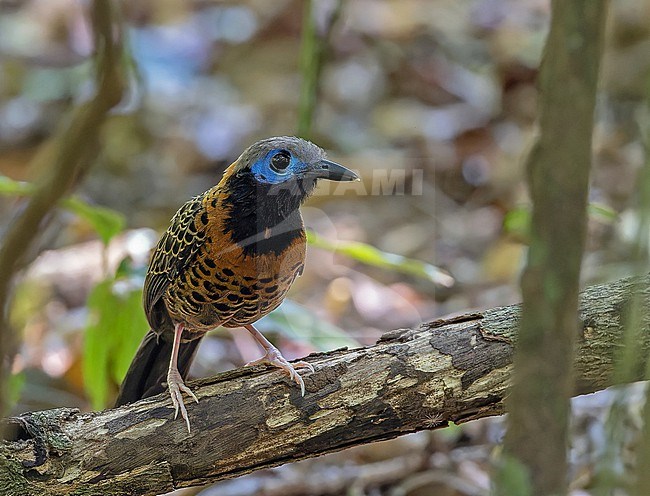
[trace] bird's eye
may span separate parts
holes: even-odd
[[[287,151],[283,150],[277,153],[272,157],[271,162],[271,168],[275,171],[279,173],[285,172],[290,163],[291,159],[291,155]]]

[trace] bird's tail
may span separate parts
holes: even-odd
[[[163,384],[166,380],[172,349],[172,341],[165,334],[159,335],[150,329],[141,343],[122,383],[115,405],[116,407],[158,394],[165,390]],[[196,350],[201,339],[200,337],[191,341],[181,343],[178,358],[178,368],[183,380],[186,378]]]

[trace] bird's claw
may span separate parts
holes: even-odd
[[[303,361],[298,361],[293,363],[294,368],[304,368],[308,369],[311,373],[315,373],[315,369],[311,363]]]
[[[188,394],[194,401],[198,403],[198,399],[189,387],[185,385],[182,379],[178,373],[175,374],[170,372],[168,375],[167,380],[168,387],[172,402],[175,411],[174,416],[174,421],[178,418],[179,409],[182,417],[185,420],[188,432],[191,433],[190,422],[184,402],[182,393],[184,392]]]
[[[310,363],[303,361],[299,361],[292,364],[285,359],[277,348],[274,347],[266,350],[266,354],[260,358],[247,363],[246,366],[251,366],[261,364],[268,364],[280,368],[289,378],[300,386],[302,396],[305,396],[305,385],[303,379],[296,369],[297,368],[307,368],[311,373],[315,372],[314,368]]]

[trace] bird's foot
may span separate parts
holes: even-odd
[[[303,361],[299,361],[292,364],[286,360],[277,348],[273,347],[268,347],[263,357],[247,363],[246,366],[251,366],[261,364],[268,364],[280,368],[289,378],[300,386],[301,390],[301,395],[304,396],[305,392],[305,385],[303,379],[296,369],[297,368],[307,368],[311,373],[315,372],[314,368],[310,363]]]
[[[179,409],[182,417],[186,422],[188,433],[191,432],[189,419],[187,413],[186,408],[184,404],[182,392],[187,393],[194,401],[198,403],[198,399],[189,387],[186,386],[179,372],[173,369],[168,372],[167,379],[167,383],[169,391],[175,411],[174,419],[178,418]]]

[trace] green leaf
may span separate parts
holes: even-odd
[[[6,384],[7,388],[7,403],[9,407],[13,407],[17,403],[20,398],[21,393],[26,381],[25,372],[18,372],[20,373],[13,374],[9,376]]]
[[[111,378],[117,384],[121,383],[128,369],[138,347],[149,326],[144,312],[142,308],[142,291],[140,287],[130,287],[120,298],[117,310],[119,314],[117,319],[115,331],[115,339],[112,343],[111,350],[112,363],[110,365]]]
[[[438,430],[438,434],[444,439],[449,441],[454,440],[461,436],[465,428],[463,424],[457,424],[453,421],[449,421],[446,427],[442,429]]]
[[[101,282],[93,289],[88,299],[89,321],[85,333],[83,363],[84,384],[93,408],[100,409],[106,406],[108,391],[111,383],[119,383],[124,377],[141,339],[149,327],[141,307],[141,289],[126,279],[114,280],[110,279]]]
[[[611,224],[618,219],[618,213],[607,205],[599,203],[594,202],[588,204],[588,213],[591,218],[598,220],[606,224]]]
[[[507,212],[504,217],[503,226],[505,232],[525,242],[529,239],[529,231],[531,223],[531,210],[530,206],[519,206]],[[605,224],[611,224],[618,219],[618,213],[608,206],[597,202],[588,203],[587,211],[590,218]]]
[[[126,220],[122,214],[106,207],[91,205],[76,197],[66,197],[59,202],[62,206],[88,222],[98,234],[106,246],[113,237],[121,232],[126,224]],[[6,195],[29,196],[35,193],[35,186],[27,182],[13,180],[0,174],[0,194]]]
[[[423,278],[437,285],[449,288],[453,286],[455,281],[449,273],[429,263],[395,254],[382,251],[366,243],[347,241],[332,242],[318,235],[312,231],[307,231],[307,240],[313,246],[338,253],[365,264]]]
[[[89,322],[86,328],[84,342],[83,367],[83,375],[85,388],[94,409],[103,409],[106,404],[109,385],[108,380],[108,365],[110,337],[115,323],[117,313],[115,308],[111,308],[113,300],[112,289],[112,281],[106,279],[95,286],[89,296],[87,304],[89,312]],[[110,307],[111,311],[107,311]]]
[[[111,209],[101,206],[91,205],[75,197],[66,197],[61,202],[62,206],[71,211],[91,224],[102,240],[107,246],[111,239],[122,231],[126,223],[125,217],[121,214]]]
[[[35,189],[31,183],[20,181],[13,180],[6,176],[0,174],[0,194],[7,195],[15,195],[22,196],[29,195],[33,193]]]
[[[262,331],[275,331],[294,340],[302,340],[308,342],[321,351],[344,347],[356,347],[360,344],[350,337],[346,332],[335,325],[322,319],[307,308],[291,300],[287,299],[275,310],[260,320],[256,325]]]
[[[529,207],[517,207],[505,213],[503,224],[504,231],[522,241],[527,241],[530,235],[529,231],[531,222],[531,212]]]
[[[508,496],[512,495],[523,496],[529,496],[532,494],[531,483],[528,471],[525,465],[517,459],[504,453],[498,463],[495,479],[497,490],[492,492],[495,496]]]

